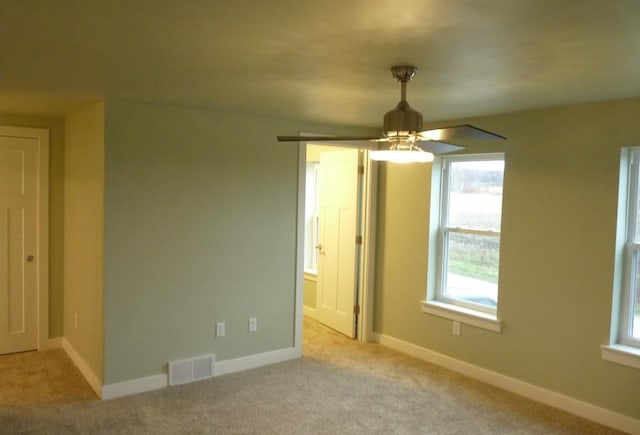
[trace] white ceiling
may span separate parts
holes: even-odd
[[[364,126],[380,126],[383,113],[393,108],[399,99],[399,88],[388,69],[395,64],[414,64],[420,69],[408,89],[409,102],[430,121],[584,102],[640,96],[640,0],[232,0],[3,0],[0,9],[0,112],[62,115],[91,101],[104,98],[120,98]]]

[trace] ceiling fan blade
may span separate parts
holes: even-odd
[[[303,141],[307,142],[330,141],[378,141],[386,138],[376,137],[368,137],[346,136],[277,136],[278,141]]]
[[[406,85],[414,76],[417,70],[415,66],[406,65],[392,67],[392,74],[401,84],[401,100],[395,109],[386,113],[384,117],[384,134],[378,137],[362,136],[277,136],[277,140],[283,142],[319,142],[330,145],[353,148],[377,150],[384,143],[391,144],[389,151],[397,150],[401,151],[406,149],[410,150],[413,143],[419,147],[434,154],[444,154],[453,152],[466,148],[446,142],[462,140],[506,140],[504,136],[467,124],[465,124],[415,132],[422,127],[423,118],[421,113],[410,108],[406,100]]]
[[[436,155],[445,154],[464,149],[465,147],[437,141],[418,141],[415,145],[426,151],[430,152]]]
[[[506,137],[467,124],[461,125],[423,131],[418,133],[419,137],[424,140],[433,140],[438,141],[445,140],[463,140],[467,139],[474,140],[505,140]]]

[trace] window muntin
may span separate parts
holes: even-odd
[[[439,228],[439,256],[440,264],[435,297],[437,301],[485,312],[495,314],[498,301],[498,285],[500,236],[504,158],[502,154],[492,154],[477,156],[459,156],[442,158],[440,223]]]

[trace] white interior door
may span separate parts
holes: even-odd
[[[359,154],[358,149],[321,153],[318,180],[319,208],[319,245],[316,314],[317,319],[328,326],[354,339],[356,332],[354,307],[356,303],[357,289],[356,273],[357,269],[357,257],[356,234],[358,218],[358,170]]]
[[[36,349],[38,345],[38,325],[37,264],[35,260],[37,235],[38,143],[36,138],[8,136],[0,135],[0,354],[10,353]]]

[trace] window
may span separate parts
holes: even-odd
[[[432,227],[432,236],[430,257],[434,257],[436,261],[430,261],[429,274],[435,273],[427,300],[423,305],[423,311],[442,316],[441,308],[464,314],[465,318],[459,319],[448,314],[444,316],[499,332],[497,319],[499,262],[504,158],[503,153],[444,157],[434,167],[434,180],[440,191],[433,194],[431,213],[433,219],[437,219],[437,225]],[[469,316],[493,321],[486,324],[466,321]]]
[[[318,254],[316,247],[318,243],[318,173],[319,162],[313,161],[309,161],[306,165],[305,220],[304,266],[306,273],[317,274]]]
[[[619,321],[618,338],[620,343],[631,346],[640,347],[640,241],[640,200],[639,190],[640,158],[640,149],[632,149],[627,151],[629,155],[623,162],[628,164],[627,175],[627,191],[626,236],[624,252],[623,285],[620,304],[621,309]]]
[[[610,346],[603,346],[603,358],[616,362],[634,367],[640,368],[640,187],[640,149],[623,149],[621,162],[618,215],[618,235],[615,267],[613,307]]]

